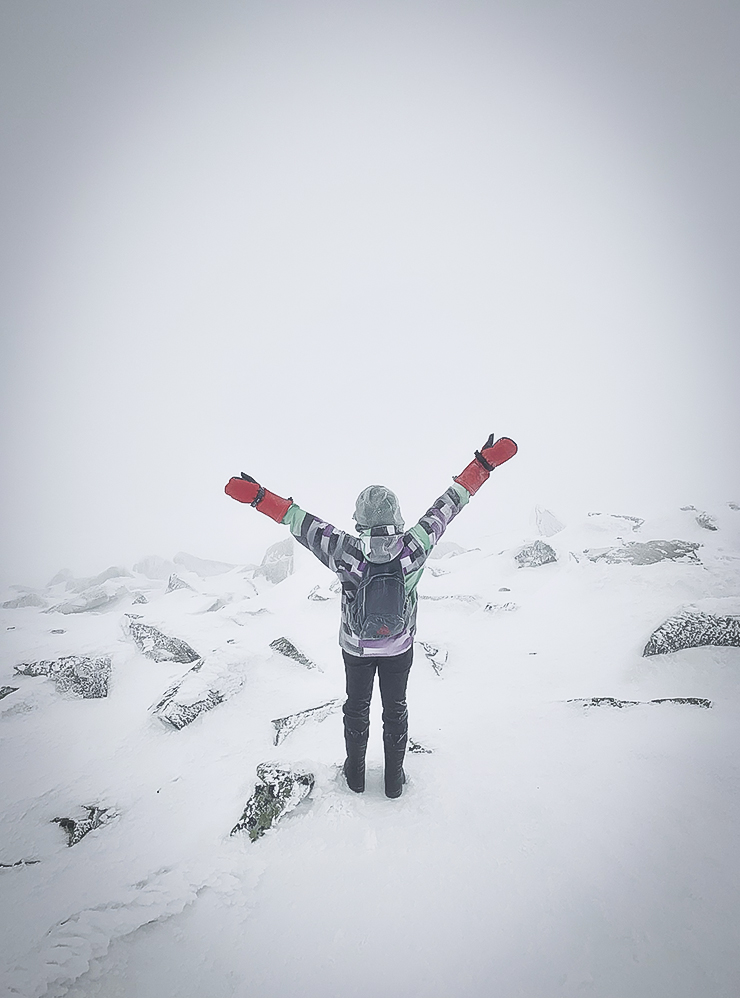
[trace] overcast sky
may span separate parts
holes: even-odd
[[[1,582],[43,583],[63,565],[82,575],[153,552],[169,555],[181,550],[232,561],[256,559],[282,529],[222,495],[227,477],[245,470],[277,492],[348,529],[356,492],[375,481],[397,490],[408,523],[416,519],[493,431],[514,437],[522,448],[459,520],[459,540],[515,522],[540,502],[562,516],[598,509],[638,515],[662,505],[740,501],[737,309],[739,303],[740,4],[710,0],[542,0],[538,2],[234,2],[230,0],[4,0],[0,12],[2,287]]]

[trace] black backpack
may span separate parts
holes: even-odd
[[[383,638],[396,636],[401,633],[406,625],[406,599],[403,573],[400,556],[391,561],[380,564],[368,561],[365,575],[356,592],[350,611],[352,630],[361,640],[379,640]]]

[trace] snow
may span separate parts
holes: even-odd
[[[341,711],[308,715],[275,745],[274,721],[343,698],[343,668],[337,642],[339,598],[329,572],[298,547],[292,574],[277,585],[247,567],[197,576],[178,555],[178,572],[190,588],[167,592],[163,558],[143,561],[133,574],[94,582],[117,599],[71,615],[27,605],[1,609],[0,686],[17,687],[0,700],[3,805],[0,817],[4,994],[77,998],[222,998],[245,995],[363,998],[449,996],[717,998],[740,992],[738,889],[740,648],[707,646],[644,659],[641,653],[651,632],[681,607],[736,611],[740,597],[740,513],[725,503],[710,511],[719,529],[710,532],[678,509],[637,526],[620,515],[582,516],[547,538],[557,562],[520,568],[515,555],[536,537],[492,534],[475,550],[449,549],[442,574],[424,573],[418,640],[409,686],[410,736],[424,749],[407,754],[408,784],[396,802],[383,796],[379,703],[373,704],[367,792],[351,794],[340,776],[343,748]],[[204,662],[180,689],[196,700],[202,683],[222,689],[224,699],[177,731],[150,710],[193,666],[147,658],[121,624],[132,611],[146,624],[193,647]],[[247,834],[230,835],[254,790],[261,763],[286,765],[315,777],[311,794],[253,844]],[[69,656],[111,657],[109,696],[89,701],[60,693],[47,678],[15,675],[14,665]],[[700,542],[699,560],[637,565],[589,561],[582,551],[622,543],[622,537],[641,541],[675,539]],[[112,817],[71,847],[54,817],[84,817],[86,807],[106,808]],[[319,668],[309,669],[269,646],[283,637]],[[623,709],[583,706],[593,696],[639,702]],[[63,604],[67,575],[44,593],[45,606]],[[711,708],[648,701],[672,697],[711,699]]]

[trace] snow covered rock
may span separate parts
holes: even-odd
[[[186,570],[192,572],[202,578],[206,578],[227,573],[236,567],[235,565],[196,557],[185,552],[180,552],[174,556],[174,562]]]
[[[448,649],[435,645],[425,641],[418,641],[428,659],[429,659],[436,674],[440,675],[444,666],[447,662],[448,656]]]
[[[156,661],[172,661],[189,664],[198,660],[200,656],[192,647],[180,639],[166,635],[153,626],[143,623],[133,615],[126,614],[123,622],[124,632],[133,639],[140,651],[147,657]]]
[[[33,608],[44,608],[48,605],[45,600],[35,593],[29,592],[10,600],[3,602],[2,607],[5,609],[12,609],[32,607]]]
[[[452,541],[441,541],[431,550],[429,557],[432,559],[440,559],[461,554],[466,553],[466,549],[460,545]]]
[[[110,609],[121,601],[129,593],[124,589],[120,589],[112,593],[103,588],[97,587],[85,591],[76,597],[51,607],[47,612],[58,612],[66,615],[90,612],[98,612]]]
[[[170,686],[158,702],[150,708],[161,720],[171,725],[179,730],[189,724],[201,714],[224,702],[240,690],[244,682],[244,675],[239,668],[230,668],[200,660],[180,679]]]
[[[683,649],[710,645],[740,647],[740,600],[732,598],[702,600],[683,608],[671,616],[652,633],[643,651],[644,657],[678,651]]]
[[[340,709],[344,702],[340,697],[317,706],[283,717],[271,720],[275,729],[274,744],[277,746],[296,728],[311,720],[319,722]]]
[[[711,531],[717,531],[718,529],[716,518],[707,512],[698,510],[692,505],[681,507],[681,511],[692,511],[696,513],[695,520],[699,526]]]
[[[519,568],[528,567],[539,567],[546,564],[556,562],[557,558],[555,551],[551,546],[538,539],[522,548],[515,557],[518,564]]]
[[[476,604],[480,601],[478,597],[470,594],[455,594],[437,595],[419,594],[419,599],[424,600],[442,602],[460,602],[468,604]]]
[[[277,584],[283,581],[293,573],[294,560],[292,536],[287,538],[268,547],[261,564],[255,571],[255,576],[259,575],[264,576],[270,583]]]
[[[170,593],[179,590],[187,590],[194,591],[192,586],[191,586],[180,578],[177,574],[173,573],[169,577],[167,586],[164,593]]]
[[[676,697],[660,698],[644,701],[621,700],[611,697],[593,697],[591,698],[577,698],[568,700],[567,703],[576,703],[586,707],[598,707],[605,706],[619,708],[648,704],[674,703],[684,705],[692,705],[710,709],[713,705],[712,701],[703,698],[691,697]]]
[[[489,603],[484,606],[484,611],[489,613],[510,612],[517,610],[520,607],[515,602],[509,601],[504,603]]]
[[[6,863],[0,862],[0,869],[7,869],[24,866],[37,865],[41,861],[37,859],[21,859],[11,863]]]
[[[295,809],[310,793],[314,785],[314,777],[312,773],[294,770],[287,766],[273,763],[263,763],[257,766],[257,777],[261,782],[256,785],[254,792],[248,801],[241,817],[231,831],[231,835],[247,830],[251,841],[255,841],[286,814]]]
[[[644,543],[636,542],[629,542],[617,547],[602,549],[588,549],[583,552],[591,562],[604,561],[610,564],[627,563],[634,565],[651,565],[665,560],[678,561],[689,561],[695,563],[701,563],[696,552],[701,545],[697,543],[679,540],[653,540]]]
[[[300,651],[285,637],[280,637],[270,642],[270,648],[291,659],[298,662],[309,669],[318,669],[317,665]]]
[[[34,676],[46,675],[53,679],[59,692],[64,693],[68,692],[86,699],[107,697],[111,670],[111,659],[107,657],[92,658],[85,656],[72,655],[53,660],[45,660],[29,663],[24,663],[15,667],[15,673],[19,675]]]
[[[87,812],[86,817],[77,819],[67,817],[51,819],[56,823],[67,833],[69,847],[78,844],[83,837],[91,831],[100,827],[117,816],[107,808],[100,808],[96,806],[84,805],[83,810]]]
[[[0,686],[0,701],[6,697],[19,689],[18,687],[4,686]]]
[[[540,535],[547,537],[553,536],[561,531],[565,529],[565,525],[549,510],[537,505],[534,510],[534,515],[536,527]]]
[[[408,751],[415,754],[432,754],[433,750],[426,747],[413,739],[409,738],[408,743]]]
[[[608,514],[600,512],[588,512],[589,518],[600,518],[596,521],[598,526],[608,529],[618,529],[627,526],[634,532],[638,530],[644,522],[644,519],[634,516],[617,514]]]
[[[142,559],[133,566],[134,572],[145,576],[149,579],[163,581],[167,580],[171,575],[175,573],[175,566],[173,562],[155,555],[151,555]]]

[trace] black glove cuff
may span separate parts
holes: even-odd
[[[486,471],[490,473],[494,470],[494,466],[489,463],[483,456],[480,452],[476,450],[475,453],[475,458],[482,466]]]
[[[259,486],[257,494],[253,500],[250,505],[256,508],[259,504],[264,498],[266,490],[263,486]],[[256,482],[253,484],[257,484]]]

